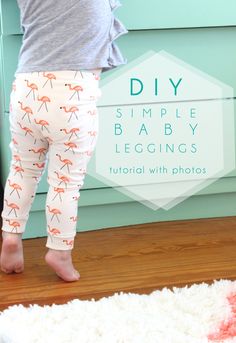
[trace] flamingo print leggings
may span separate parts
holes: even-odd
[[[2,213],[2,230],[8,232],[23,233],[25,228],[33,200],[41,177],[47,164],[48,168],[48,176],[47,180],[49,185],[45,207],[45,212],[47,223],[47,236],[46,247],[59,250],[73,250],[76,231],[77,214],[80,189],[83,185],[87,166],[95,147],[98,135],[98,111],[96,102],[102,94],[99,84],[99,71],[93,70],[76,71],[66,70],[64,71],[21,73],[16,74],[12,86],[10,98],[10,110],[9,117],[11,136],[11,141],[9,145],[12,155],[9,174],[4,189],[4,205]]]

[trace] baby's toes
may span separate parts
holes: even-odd
[[[1,266],[1,271],[6,272],[4,273],[9,274],[13,272],[13,270],[8,268],[2,267]]]
[[[19,273],[23,272],[24,268],[25,267],[21,264],[22,265],[15,266],[14,271],[17,273]]]

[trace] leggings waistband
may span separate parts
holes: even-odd
[[[78,79],[83,80],[87,79],[94,80],[94,79],[98,80],[100,79],[101,69],[102,71],[101,67],[96,69],[88,69],[70,70],[42,71],[29,72],[23,73],[25,72],[15,73],[15,78],[25,78],[31,76],[33,77],[35,75],[39,76],[41,75],[46,77],[50,77],[56,79]]]

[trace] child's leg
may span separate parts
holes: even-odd
[[[9,119],[11,135],[11,141],[9,145],[12,155],[9,173],[5,184],[4,193],[4,205],[2,213],[2,234],[3,240],[1,254],[1,270],[8,273],[13,272],[21,272],[23,269],[23,249],[21,240],[28,218],[30,209],[34,198],[38,183],[42,175],[44,168],[48,146],[48,142],[42,137],[40,137],[32,124],[32,118],[29,117],[34,114],[29,110],[33,105],[34,99],[27,99],[25,96],[25,87],[24,82],[15,79],[14,87],[11,96],[10,110]],[[36,153],[40,149],[41,153]]]
[[[97,139],[94,135],[98,133],[98,112],[95,105],[93,104],[84,107],[79,107],[78,120],[79,131],[76,136],[72,137],[68,140],[68,134],[63,133],[59,141],[51,145],[49,153],[48,176],[49,189],[47,194],[46,205],[47,230],[48,236],[46,245],[48,248],[60,250],[72,250],[74,246],[74,238],[76,234],[76,226],[78,219],[78,201],[80,197],[80,190],[83,186],[88,164],[94,150]],[[68,127],[69,132],[71,127],[75,125],[74,120],[72,125],[64,123],[64,127]],[[88,114],[93,111],[93,115]]]
[[[61,109],[60,114],[54,110],[53,115],[57,117],[57,130],[54,130],[53,142],[50,146],[49,154],[48,177],[49,188],[46,203],[46,208],[47,228],[48,236],[46,245],[49,249],[45,259],[64,280],[72,281],[77,278],[75,270],[74,272],[71,258],[67,266],[59,257],[66,259],[66,256],[72,256],[68,253],[73,249],[76,232],[78,205],[78,200],[80,196],[80,190],[84,183],[88,163],[91,157],[97,141],[98,125],[98,111],[96,105],[96,101],[100,93],[97,84],[96,78],[93,78],[91,74],[80,75],[76,81],[69,79],[62,85],[65,86],[62,96],[58,97],[56,103],[54,103],[55,107]],[[83,90],[78,101],[76,93],[73,100],[73,93],[79,84]],[[58,251],[62,251],[62,254],[58,255]],[[63,72],[61,76],[63,79]],[[86,75],[88,78],[86,82]]]
[[[50,95],[54,99],[51,103],[50,122],[51,131],[50,135],[51,141],[48,157],[48,179],[49,187],[45,206],[47,223],[47,231],[48,235],[46,245],[50,249],[45,257],[47,262],[56,272],[61,277],[67,281],[73,281],[79,278],[79,273],[74,269],[71,258],[71,252],[74,246],[74,239],[76,234],[76,230],[78,206],[78,200],[80,196],[80,190],[84,183],[88,163],[91,157],[97,141],[98,125],[98,111],[96,105],[96,100],[101,93],[98,84],[97,78],[91,73],[78,74],[74,80],[74,72],[70,73],[61,71],[55,73],[57,89],[57,96]],[[80,89],[80,94],[78,94],[77,89]]]
[[[4,190],[4,207],[1,215],[3,220],[2,229],[4,231],[14,233],[23,233],[29,216],[31,205],[34,199],[37,187],[45,168],[48,145],[46,139],[42,140],[37,137],[29,123],[24,123],[21,119],[23,112],[17,110],[10,113],[10,126],[12,137],[10,145],[12,156],[9,173],[6,182]],[[21,128],[27,126],[34,133],[25,135],[25,131]],[[42,152],[40,156],[38,152],[40,148]]]

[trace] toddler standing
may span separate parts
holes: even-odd
[[[71,254],[76,234],[77,213],[81,187],[83,186],[88,164],[96,145],[99,131],[97,101],[101,95],[99,83],[101,73],[127,63],[114,41],[118,37],[128,32],[122,23],[111,12],[122,4],[117,0],[56,0],[17,0],[20,11],[23,39],[10,97],[10,108],[9,119],[11,135],[10,147],[12,154],[11,164],[4,190],[4,205],[2,213],[2,246],[0,260],[2,271],[8,273],[21,273],[24,268],[22,237],[39,181],[48,165],[48,190],[45,207],[47,223],[47,236],[45,262],[65,281],[79,280],[80,274],[73,266]]]

